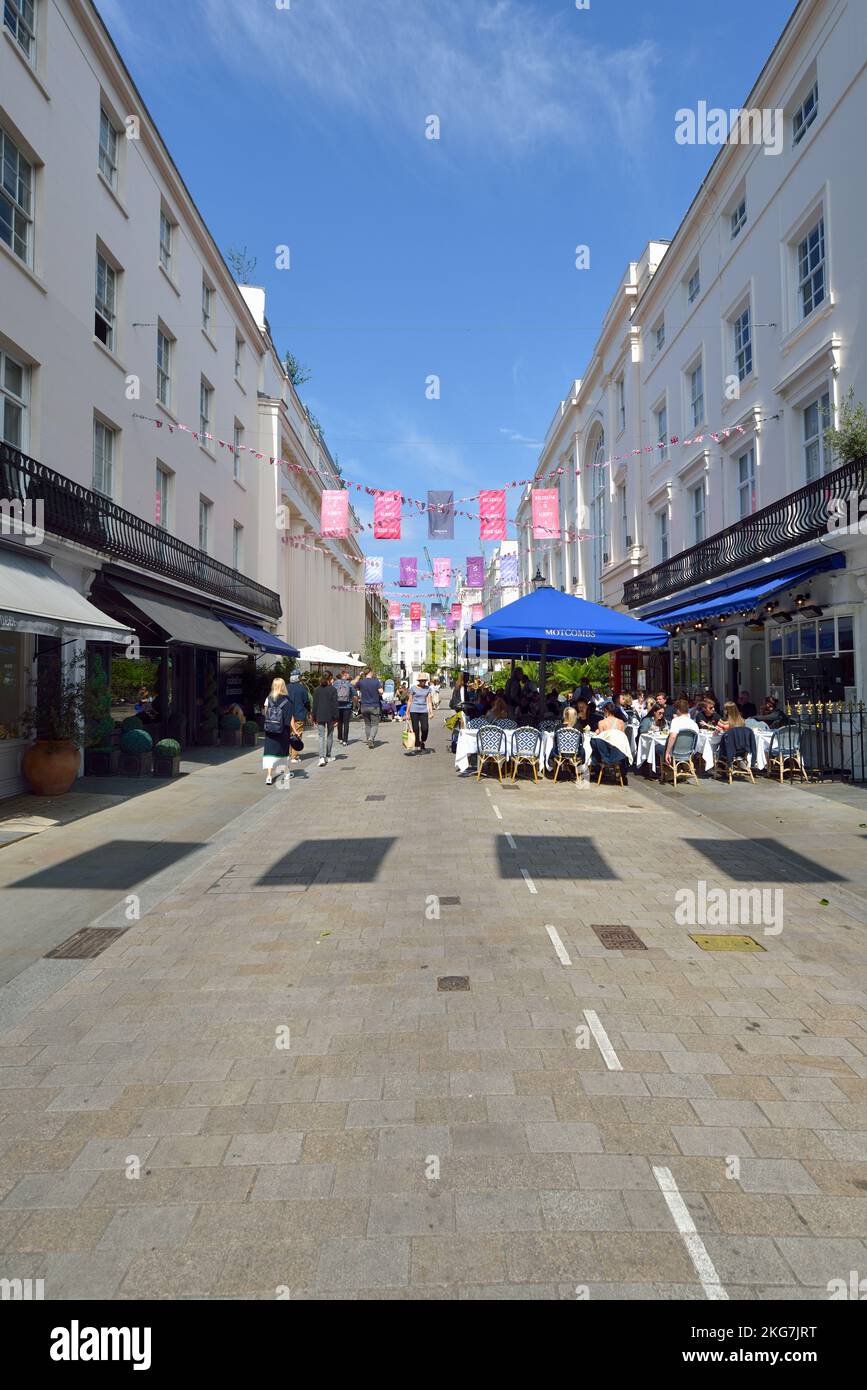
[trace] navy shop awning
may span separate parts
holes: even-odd
[[[655,622],[665,626],[699,620],[728,613],[744,612],[752,609],[768,598],[800,583],[820,571],[841,567],[845,562],[844,557],[838,554],[812,562],[799,568],[769,578],[761,582],[757,580],[740,588],[721,593],[712,590],[705,596],[692,598],[690,602],[657,615]]]
[[[248,639],[268,652],[295,658],[299,657],[299,650],[284,641],[274,634],[258,627],[233,620],[223,617],[223,622],[236,633]]]

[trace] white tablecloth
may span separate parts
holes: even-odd
[[[662,756],[669,737],[669,734],[659,735],[647,733],[640,735],[636,767],[646,762],[655,773],[657,769],[657,755]],[[698,754],[702,759],[706,771],[711,772],[714,768],[717,751],[722,740],[722,735],[701,731],[699,735]],[[756,743],[756,770],[763,770],[767,763],[767,755],[773,731],[753,730]]]
[[[468,770],[470,756],[477,753],[477,730],[461,729],[459,733],[455,761],[457,772],[464,773]],[[543,746],[543,769],[547,768],[554,751],[554,733],[542,732]],[[511,756],[514,730],[504,730],[507,756]]]

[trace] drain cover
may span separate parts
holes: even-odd
[[[66,959],[86,959],[96,957],[124,933],[124,929],[94,928],[83,928],[46,954],[45,958]]]
[[[439,900],[440,906],[453,906],[461,904],[461,896],[440,896]]]
[[[386,798],[384,794],[379,794],[375,795],[369,795],[364,799],[368,802],[380,802],[385,800]]]
[[[647,950],[646,946],[630,927],[621,925],[591,925],[591,928],[606,949],[617,950]]]
[[[702,949],[706,951],[764,951],[766,948],[749,936],[741,935],[723,935],[689,934],[691,939]]]
[[[468,991],[470,987],[469,977],[465,976],[447,976],[445,977],[439,977],[437,981],[437,987],[438,991]]]

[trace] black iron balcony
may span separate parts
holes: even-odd
[[[275,620],[281,616],[280,595],[123,508],[101,494],[80,485],[6,444],[0,444],[0,500],[43,503],[44,515],[42,521],[45,531],[146,571],[175,580],[223,600],[236,603],[258,614]]]
[[[867,458],[847,463],[780,499],[625,583],[624,600],[631,608],[665,597],[702,582],[781,553],[795,546],[828,534],[833,501],[845,501],[852,494],[863,495],[867,479]]]

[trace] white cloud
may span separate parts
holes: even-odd
[[[507,437],[509,442],[522,445],[528,448],[533,449],[541,448],[542,441],[531,439],[510,428],[504,427],[500,427],[500,433]]]
[[[265,3],[239,5],[236,0],[198,0],[212,39],[227,60],[255,79],[269,76],[277,86],[301,88],[332,107],[342,106],[379,125],[414,132],[423,140],[426,115],[439,115],[443,145],[454,138],[493,149],[528,150],[543,140],[568,141],[574,153],[614,145],[633,154],[649,124],[653,101],[650,74],[659,56],[651,40],[609,49],[589,42],[581,13],[564,7],[546,15],[540,5],[513,0],[318,0],[294,0],[287,11]]]

